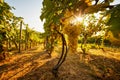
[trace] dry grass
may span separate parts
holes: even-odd
[[[59,49],[55,50],[53,53],[51,58],[48,57],[48,53],[47,55],[46,52],[43,51],[41,47],[38,47],[38,48],[24,52],[20,54],[17,54],[13,56],[8,60],[4,61],[0,63],[0,80],[120,80],[120,53],[118,52],[115,53],[111,51],[107,50],[104,53],[102,50],[96,49],[97,50],[92,49],[90,50],[88,56],[87,54],[83,60],[80,60],[80,55],[82,54],[68,54],[66,61],[63,64],[59,69],[59,77],[57,78],[54,77],[51,72],[52,68],[54,67],[57,62],[59,58],[59,54],[55,52],[60,52]]]

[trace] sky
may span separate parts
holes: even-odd
[[[44,0],[5,0],[5,2],[6,2],[11,6],[15,7],[16,10],[12,10],[13,13],[18,17],[23,17],[24,18],[24,22],[29,25],[30,28],[40,32],[44,32],[43,25],[43,23],[40,19],[42,5],[42,1]],[[113,0],[115,1],[111,4],[119,4],[120,2],[120,0]]]
[[[110,4],[120,4],[120,0],[114,0],[114,2]]]
[[[40,32],[44,32],[43,27],[43,23],[40,19],[41,10],[42,6],[42,0],[5,0],[5,2],[6,2],[11,6],[16,7],[14,8],[16,9],[11,11],[15,14],[15,16],[19,17],[23,17],[24,19],[25,24],[28,24],[30,28]]]

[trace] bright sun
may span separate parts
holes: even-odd
[[[83,16],[75,16],[71,17],[70,22],[70,23],[75,25],[82,24],[87,27],[88,25],[89,27],[89,22],[90,18],[89,20],[90,16],[86,15],[88,16],[81,17]],[[95,19],[99,19],[101,16],[99,11],[98,13],[94,13],[94,16],[97,18]],[[97,24],[97,23],[96,22],[96,24]]]
[[[80,22],[84,19],[83,18],[78,16],[77,18],[76,16],[76,21],[79,22]]]
[[[74,24],[75,25],[80,24],[83,20],[83,18],[79,16],[75,16],[74,18],[71,18],[70,23]]]

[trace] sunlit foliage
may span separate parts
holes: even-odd
[[[108,14],[112,15],[111,16],[108,22],[109,27],[110,25],[109,31],[110,29],[113,33],[115,37],[119,37],[120,39],[119,33],[120,35],[120,21],[119,23],[120,19],[120,13],[119,15],[120,11],[120,4],[114,7],[114,8],[109,11],[108,10]]]
[[[43,3],[42,13],[40,17],[42,21],[43,19],[45,23],[44,22],[44,27],[46,35],[47,37],[51,32],[50,25],[52,24],[57,25],[58,28],[59,26],[58,30],[62,31],[68,35],[69,36],[71,37],[67,38],[70,39],[69,42],[69,45],[71,41],[74,40],[76,41],[73,41],[73,42],[77,42],[77,38],[71,39],[69,38],[72,38],[73,38],[73,37],[73,36],[69,34],[73,33],[72,34],[77,37],[80,34],[81,29],[80,25],[78,26],[71,27],[77,22],[72,21],[72,18],[73,20],[76,16],[78,16],[76,17],[81,16],[81,17],[85,15],[84,14],[94,13],[99,11],[103,11],[107,8],[112,7],[108,5],[111,4],[109,3],[113,1],[106,0],[97,2],[96,0],[95,1],[93,0],[94,1],[88,0],[71,0],[67,1],[61,0],[44,0]],[[90,32],[94,32],[94,30],[98,31],[95,28],[93,29],[87,29],[92,31]],[[71,21],[72,22],[72,26],[71,23]]]
[[[115,37],[111,31],[110,30],[107,34],[106,38],[111,42],[111,46],[120,46],[120,38],[116,37],[118,38]]]

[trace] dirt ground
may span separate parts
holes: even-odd
[[[37,47],[37,48],[26,51],[22,51],[22,53],[18,53],[1,62],[0,63],[0,80],[120,80],[120,52],[115,52],[108,50],[105,51],[107,52],[102,52],[104,51],[96,49],[91,49],[88,54],[84,56],[86,58],[82,58],[80,57],[84,55],[80,52],[76,54],[68,54],[66,61],[63,64],[59,69],[59,75],[56,79],[51,72],[52,68],[54,67],[57,62],[59,58],[60,50],[53,52],[51,59],[48,55],[41,47]]]

